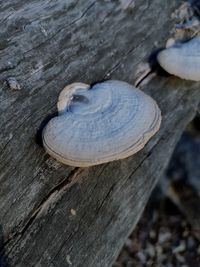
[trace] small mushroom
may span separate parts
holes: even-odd
[[[161,113],[155,101],[149,96],[127,83],[120,81],[111,80],[95,83],[91,86],[81,83],[74,83],[65,87],[59,96],[57,107],[58,109],[58,116],[51,119],[45,127],[42,134],[44,149],[53,157],[64,164],[81,167],[86,167],[124,158],[130,156],[143,148],[150,138],[158,131],[161,121]]]
[[[157,58],[158,61],[162,68],[168,72],[169,73],[177,76],[183,79],[189,80],[200,81],[200,37],[196,37],[192,39],[191,40],[184,43],[177,43],[166,49],[165,49],[158,53]]]

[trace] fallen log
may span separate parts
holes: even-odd
[[[75,81],[88,83],[105,78],[120,79],[134,84],[137,79],[138,70],[154,49],[163,45],[173,28],[177,18],[173,15],[182,2],[178,0],[169,2],[157,0],[150,1],[140,0],[127,6],[127,1],[55,1],[51,0],[39,1],[8,0],[1,3],[0,12],[1,27],[0,32],[0,107],[1,111],[0,130],[0,221],[2,232],[1,243],[1,261],[4,266],[13,266],[17,267],[38,266],[60,267],[65,266],[104,267],[112,265],[127,237],[139,219],[153,189],[166,167],[175,146],[181,134],[188,123],[195,115],[200,101],[200,92],[198,83],[184,81],[174,77],[157,76],[140,88],[157,100],[163,116],[161,129],[141,152],[126,159],[89,168],[75,168],[62,165],[51,158],[35,143],[35,134],[42,120],[50,113],[54,112],[58,94],[65,85]]]

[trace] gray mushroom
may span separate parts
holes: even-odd
[[[196,37],[185,43],[176,43],[170,47],[167,47],[169,48],[163,50],[158,54],[157,59],[162,68],[165,70],[169,73],[177,76],[183,79],[190,80],[199,81],[200,79],[200,37]]]
[[[65,164],[73,166],[84,167],[100,164],[111,161],[126,158],[141,150],[151,137],[158,131],[161,121],[161,113],[155,101],[146,94],[127,83],[120,81],[110,80],[94,84],[92,88],[88,85],[81,83],[74,83],[65,87],[60,94],[58,101],[58,116],[50,120],[43,131],[43,143],[46,150],[52,157]]]

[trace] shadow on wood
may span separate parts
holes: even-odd
[[[1,225],[0,226],[0,267],[9,267],[9,266],[6,259],[5,252],[4,244],[3,229]]]

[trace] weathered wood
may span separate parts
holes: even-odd
[[[9,266],[22,267],[30,266],[55,267],[69,266],[102,267],[111,266],[126,238],[137,222],[152,190],[167,164],[174,147],[182,131],[195,114],[200,98],[199,84],[185,81],[172,77],[156,77],[149,83],[143,89],[157,100],[162,111],[163,119],[161,130],[141,152],[125,160],[85,169],[68,167],[60,164],[46,154],[35,142],[35,134],[41,122],[47,114],[55,111],[55,104],[59,91],[67,84],[73,81],[90,82],[106,77],[123,80],[134,83],[139,64],[145,61],[155,47],[155,43],[163,45],[173,27],[175,20],[171,15],[180,5],[182,1],[137,0],[134,7],[124,10],[118,1],[65,1],[9,0],[1,3],[0,12],[1,27],[0,32],[0,86],[0,107],[1,111],[0,130],[0,224],[3,228],[4,244],[1,254],[6,254]],[[22,88],[18,91],[10,90],[5,82],[10,77],[14,77]]]

